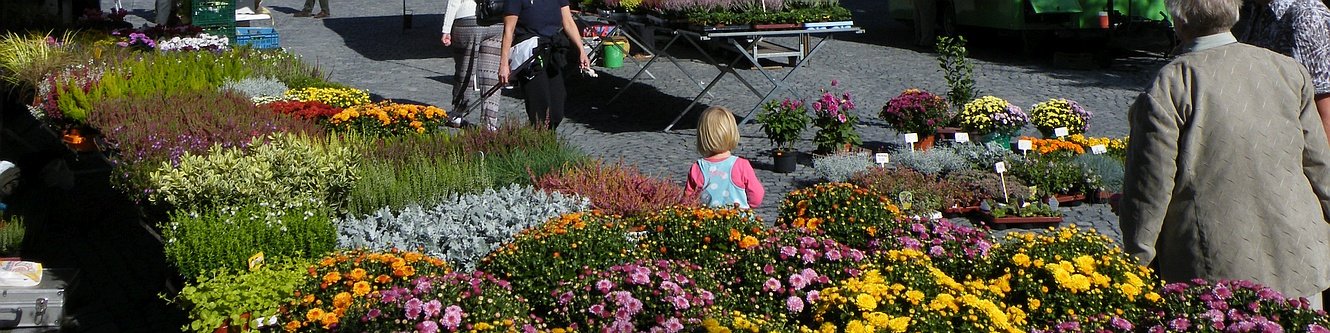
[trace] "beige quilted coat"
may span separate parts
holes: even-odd
[[[1147,263],[1155,260],[1161,276],[1168,281],[1184,281],[1192,278],[1253,280],[1292,296],[1310,296],[1330,287],[1330,186],[1330,147],[1314,105],[1312,81],[1304,68],[1292,59],[1264,49],[1235,42],[1229,33],[1202,37],[1183,49],[1189,51],[1162,68],[1149,88],[1136,101],[1129,111],[1130,137],[1120,219],[1126,250]]]

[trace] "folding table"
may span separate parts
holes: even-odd
[[[600,50],[605,43],[605,39],[611,37],[622,37],[626,39],[631,43],[637,45],[644,45],[643,40],[650,42],[654,42],[654,36],[639,36],[632,31],[634,29],[626,29],[630,23],[618,21],[608,17],[594,15],[588,12],[584,12],[573,15],[579,26],[587,28],[602,24],[606,24],[612,27],[609,31],[598,37],[596,41],[592,42],[584,39],[584,44],[592,49],[588,54],[594,64],[598,55],[602,57]],[[628,50],[617,44],[612,44],[630,61],[644,71],[645,69],[640,61],[628,54]],[[655,54],[650,48],[642,47],[643,50],[654,58]],[[655,80],[655,76],[648,71],[644,73],[651,78]],[[583,37],[587,37],[587,33],[583,32]]]
[[[727,75],[732,75],[755,95],[761,98],[743,117],[741,125],[751,121],[751,116],[780,90],[785,90],[796,96],[803,96],[788,83],[795,75],[837,33],[864,33],[860,27],[838,27],[836,28],[725,32],[704,32],[682,29],[664,29],[673,36],[665,46],[656,51],[656,56],[645,64],[608,103],[613,103],[655,63],[657,59],[665,58],[672,62],[693,82],[700,82],[693,78],[693,74],[680,64],[668,51],[677,41],[683,40],[701,54],[703,59],[720,71],[710,82],[704,85],[699,84],[701,90],[687,107],[680,111],[676,117],[663,131],[668,131],[722,79]],[[754,67],[773,87],[764,93],[742,76],[737,73],[734,66],[745,60]],[[727,63],[720,63],[706,51],[698,41],[717,40],[740,55]],[[781,77],[767,70],[761,65],[760,59],[784,57],[799,59],[790,70]],[[798,37],[800,44],[796,47],[787,47],[766,40],[777,37]],[[785,49],[777,52],[761,52],[761,48],[772,46]],[[806,42],[813,36],[821,37],[809,48]]]

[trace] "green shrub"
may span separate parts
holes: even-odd
[[[197,283],[186,285],[172,301],[181,305],[188,313],[191,323],[182,327],[183,332],[212,332],[228,320],[231,326],[242,326],[249,322],[277,315],[282,305],[293,298],[296,287],[306,280],[306,264],[280,264],[250,272],[242,271],[224,271],[212,276],[202,276]]]
[[[231,207],[261,203],[278,210],[302,207],[328,207],[339,213],[347,206],[347,197],[357,179],[356,173],[358,156],[353,149],[339,139],[316,140],[292,134],[273,134],[266,144],[257,139],[246,149],[213,147],[206,155],[184,154],[175,168],[166,162],[149,176],[154,191],[148,194],[150,202],[188,211],[200,212],[223,207]]]
[[[422,156],[394,162],[378,161],[367,163],[358,170],[360,178],[350,192],[347,209],[350,216],[365,216],[385,207],[397,211],[413,204],[430,208],[451,193],[470,193],[483,190],[491,184],[483,164],[465,159],[453,157],[436,157]]]
[[[1024,160],[1009,161],[1010,176],[1013,176],[1036,188],[1036,195],[1043,196],[1058,194],[1066,194],[1083,193],[1086,189],[1087,180],[1081,166],[1075,162],[1050,156],[1038,155],[1033,155]]]
[[[308,258],[332,251],[336,244],[336,230],[328,210],[317,207],[281,210],[258,204],[252,204],[200,213],[177,211],[161,226],[167,261],[177,267],[184,277],[192,279],[218,269],[242,270],[247,267],[249,257],[262,252],[266,258],[278,259],[289,258]]]
[[[16,256],[19,252],[22,246],[26,230],[25,225],[20,217],[14,216],[0,223],[0,256]]]

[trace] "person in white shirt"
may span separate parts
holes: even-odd
[[[447,4],[442,29],[441,41],[443,45],[452,47],[457,51],[454,57],[456,82],[453,86],[451,102],[454,114],[458,115],[474,103],[475,91],[486,91],[498,84],[497,73],[499,66],[499,51],[503,28],[503,24],[481,25],[475,20],[476,0],[447,0]],[[485,127],[491,131],[498,127],[499,97],[482,98],[480,102]]]

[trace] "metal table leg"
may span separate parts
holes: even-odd
[[[735,40],[731,40],[731,45],[737,49],[744,57],[749,60],[762,75],[774,86],[765,94],[757,93],[763,97],[744,117],[740,125],[748,123],[751,119],[752,114],[760,108],[779,90],[783,88],[793,95],[797,96],[801,95],[791,85],[787,83],[817,52],[824,44],[827,40],[832,39],[832,35],[826,35],[819,40],[817,44],[807,51],[807,55],[801,59],[781,78],[777,79],[761,66],[757,58]]]
[[[672,46],[675,42],[681,38],[682,34],[675,34],[665,46],[664,48],[658,49],[658,53],[637,71],[629,81],[628,83],[623,86],[620,90],[607,104],[611,104],[619,98],[630,87],[639,80],[642,74],[646,73],[653,63],[654,64],[660,57],[673,58],[668,53],[668,48]]]

